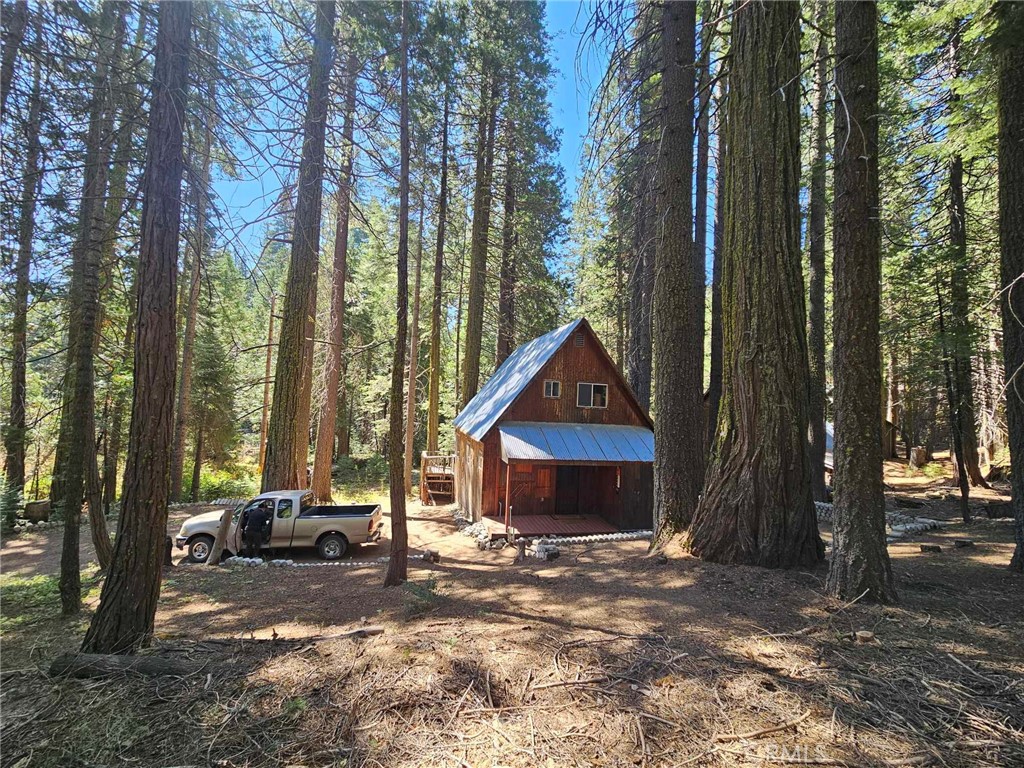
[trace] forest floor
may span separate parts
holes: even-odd
[[[712,565],[684,555],[662,564],[646,555],[645,541],[563,547],[560,559],[513,565],[514,550],[482,551],[456,529],[449,508],[409,507],[411,545],[440,551],[439,565],[412,559],[406,586],[382,590],[383,566],[288,569],[177,567],[166,570],[152,654],[206,662],[198,674],[183,678],[60,679],[45,672],[54,656],[77,647],[100,592],[94,566],[86,567],[86,609],[78,619],[60,619],[56,583],[61,531],[32,533],[5,541],[1,552],[2,766],[768,766],[791,764],[870,766],[1004,766],[1024,764],[1024,579],[1005,570],[1013,548],[1012,521],[979,519],[968,527],[956,524],[890,545],[901,601],[891,608],[836,601],[823,595],[825,568],[801,572]],[[908,474],[895,461],[887,467],[888,494],[925,503],[918,516],[954,520],[959,511],[947,478]],[[367,624],[382,627],[384,633],[359,639],[329,637]],[[979,502],[1000,500],[999,488],[975,493]],[[354,554],[357,558],[385,553],[387,543]],[[874,643],[853,642],[859,630],[874,632]],[[189,510],[175,510],[169,528],[175,530]],[[940,554],[922,554],[921,543],[941,544]],[[975,546],[955,549],[952,540],[967,537]]]

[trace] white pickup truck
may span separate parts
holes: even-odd
[[[264,493],[245,504],[240,504],[233,510],[216,510],[191,517],[184,522],[175,540],[178,549],[187,548],[191,562],[204,562],[208,559],[223,515],[231,513],[233,520],[224,549],[231,554],[238,554],[242,547],[241,534],[238,523],[242,514],[261,505],[273,507],[269,539],[263,543],[263,549],[282,550],[296,548],[316,548],[321,558],[332,561],[343,556],[351,545],[376,542],[380,538],[383,526],[381,506],[374,504],[327,505],[315,503],[313,494],[307,490],[286,490]]]

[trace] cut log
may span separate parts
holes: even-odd
[[[440,563],[440,554],[436,550],[428,549],[424,549],[423,556],[425,560],[434,563]]]
[[[875,636],[873,632],[863,630],[855,632],[855,639],[858,644],[869,644],[875,642]]]
[[[67,676],[77,678],[89,678],[106,677],[133,673],[148,677],[168,676],[185,677],[213,670],[210,663],[149,656],[103,654],[65,654],[56,658],[51,664],[50,674],[54,676]]]
[[[973,540],[967,539],[954,539],[954,546],[957,548],[966,548],[975,546]]]
[[[928,452],[926,447],[922,446],[915,446],[910,449],[909,467],[913,469],[921,469],[928,461]]]
[[[25,503],[24,517],[31,522],[35,523],[42,522],[48,522],[51,510],[51,501],[47,499],[35,501]]]
[[[923,553],[941,553],[942,550],[940,545],[932,544],[920,544],[920,551]]]

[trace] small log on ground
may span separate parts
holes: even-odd
[[[979,506],[975,509],[976,513],[984,513],[988,519],[994,519],[1011,518],[1014,516],[1013,505],[1011,502],[999,502]]]
[[[895,506],[899,508],[906,508],[919,509],[925,507],[925,503],[919,500],[903,496],[894,496],[893,499]]]
[[[432,549],[426,548],[423,553],[424,559],[427,561],[434,563],[439,563],[441,558],[440,553]]]
[[[185,677],[212,670],[210,663],[151,656],[121,655],[109,654],[65,654],[55,658],[50,667],[50,674],[54,676],[67,676],[77,678],[91,678],[106,677],[133,673],[148,677],[168,676]]]
[[[942,549],[940,545],[932,544],[920,544],[920,551],[923,553],[941,553]]]
[[[954,539],[954,546],[957,548],[966,548],[974,546],[974,541],[969,539]]]
[[[910,449],[910,453],[909,466],[913,469],[921,469],[928,461],[927,449],[923,446],[915,446]]]
[[[24,510],[24,517],[32,523],[48,522],[51,510],[51,501],[48,499],[26,502]]]

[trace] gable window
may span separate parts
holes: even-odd
[[[577,386],[577,407],[584,408],[607,408],[608,385],[596,383],[588,383],[580,382]]]
[[[560,381],[556,380],[544,380],[544,398],[551,399],[556,399],[560,398]]]

